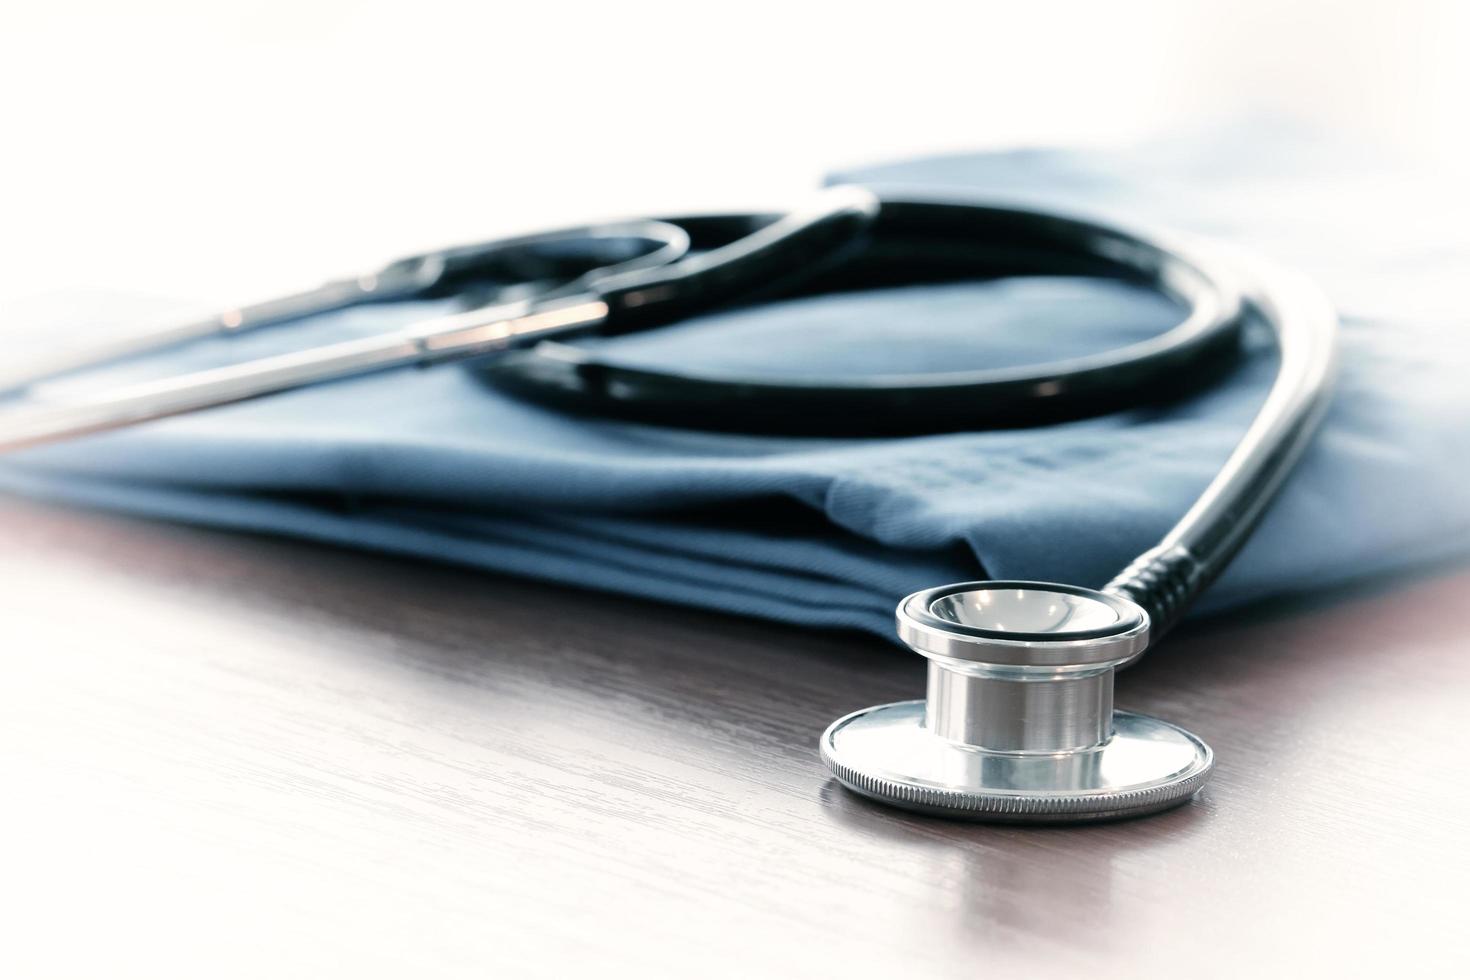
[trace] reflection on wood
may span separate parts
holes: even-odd
[[[995,827],[919,819],[867,804],[829,782],[814,745],[829,720],[859,706],[921,694],[922,662],[868,637],[813,634],[585,593],[477,574],[289,543],[8,503],[0,507],[1,768],[7,789],[3,863],[12,896],[10,975],[569,976],[580,965],[606,974],[932,976],[1184,973],[1229,976],[1464,958],[1464,707],[1470,699],[1470,626],[1459,616],[1470,578],[1463,570],[1386,592],[1193,628],[1118,679],[1118,704],[1177,720],[1210,741],[1220,757],[1216,778],[1193,805],[1145,820],[1078,829]]]

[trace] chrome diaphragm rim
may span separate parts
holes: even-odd
[[[825,731],[820,743],[821,756],[839,782],[854,792],[882,803],[925,814],[989,822],[1078,822],[1115,820],[1162,811],[1186,802],[1209,780],[1214,756],[1206,744],[1188,731],[1151,716],[1124,711],[1113,712],[1114,734],[1105,742],[1085,749],[1056,753],[994,752],[943,739],[924,728],[924,701],[908,701],[868,708],[840,718]]]

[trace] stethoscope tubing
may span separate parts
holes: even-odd
[[[447,290],[488,263],[545,263],[539,246],[589,239],[642,242],[619,261],[563,275],[529,298],[454,313],[383,334],[0,413],[0,453],[372,372],[500,355],[489,376],[510,389],[570,410],[699,425],[765,428],[784,420],[793,431],[824,420],[880,419],[905,432],[927,419],[931,431],[990,422],[1040,421],[1107,410],[1171,378],[1202,373],[1209,362],[1234,352],[1247,318],[1267,326],[1281,354],[1277,375],[1261,409],[1222,469],[1177,525],[1103,589],[1137,602],[1150,615],[1155,642],[1239,550],[1303,451],[1327,408],[1335,366],[1336,315],[1326,297],[1305,278],[1238,250],[1028,208],[950,200],[885,200],[854,186],[827,191],[805,209],[781,216],[741,215],[597,226],[420,256],[389,265],[376,280],[345,281],[71,359],[71,368],[189,338],[277,324],[316,312]],[[809,378],[781,381],[627,368],[559,341],[649,329],[728,305],[868,284],[889,266],[903,275],[1080,271],[1138,281],[1160,289],[1189,310],[1179,325],[1157,337],[1115,351],[1020,369],[855,380]],[[51,373],[52,363],[13,380],[23,386]],[[696,247],[713,234],[713,247],[687,255],[692,233]]]
[[[1238,274],[1246,290],[1248,310],[1254,319],[1269,329],[1279,354],[1278,370],[1266,398],[1240,441],[1205,490],[1158,544],[1140,556],[1102,589],[1134,599],[1150,613],[1152,644],[1176,623],[1193,600],[1221,574],[1252,534],[1318,430],[1330,405],[1338,364],[1337,340],[1338,314],[1325,293],[1306,275],[1265,260],[1246,249],[1214,245],[1223,262]]]

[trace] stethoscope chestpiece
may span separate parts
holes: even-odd
[[[900,603],[897,614],[899,638],[929,661],[927,699],[872,707],[838,719],[821,737],[821,755],[839,781],[851,790],[886,804],[935,815],[998,822],[1067,822],[1117,819],[1159,811],[1185,802],[1206,782],[1214,762],[1210,748],[1194,735],[1157,718],[1113,709],[1114,670],[1140,653],[1148,643],[1149,621],[1143,609],[1125,597],[1076,587],[1033,582],[993,581],[955,584],[914,593]]]

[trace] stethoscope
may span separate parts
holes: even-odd
[[[372,274],[10,370],[0,385],[18,394],[47,377],[202,337],[235,334],[358,305],[438,297],[457,298],[461,310],[388,333],[80,396],[16,398],[0,416],[0,452],[23,448],[370,372],[466,360],[492,384],[562,410],[684,426],[787,433],[878,434],[1029,424],[1093,415],[1189,388],[1238,351],[1247,322],[1269,327],[1280,353],[1278,374],[1259,413],[1217,477],[1166,536],[1100,589],[1026,581],[970,581],[913,593],[897,606],[898,637],[929,661],[926,699],[867,708],[835,721],[820,738],[820,754],[838,780],[857,793],[910,810],[982,820],[1083,821],[1151,813],[1189,800],[1212,772],[1213,753],[1201,739],[1166,721],[1113,708],[1114,673],[1159,640],[1242,546],[1309,440],[1327,406],[1335,362],[1336,314],[1320,291],[1300,276],[1223,248],[1033,209],[962,201],[879,197],[854,186],[825,191],[809,208],[782,215],[744,214],[672,218],[590,226],[402,258]],[[1104,276],[1152,286],[1185,307],[1185,318],[1165,333],[1112,351],[1020,368],[842,379],[771,379],[630,367],[573,341],[659,327],[714,309],[826,292],[923,282],[1032,274]]]

